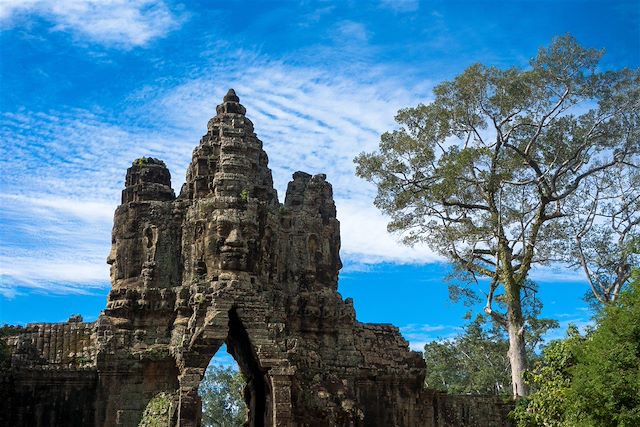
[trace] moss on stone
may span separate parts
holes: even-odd
[[[136,166],[151,165],[158,165],[166,167],[166,164],[161,160],[151,157],[144,157],[144,156],[137,159],[132,162],[132,165]]]
[[[165,427],[169,425],[173,407],[174,394],[162,392],[152,398],[149,402],[146,407],[138,427]]]

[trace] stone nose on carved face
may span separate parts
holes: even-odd
[[[246,243],[242,236],[240,230],[236,228],[231,231],[225,240],[224,246],[223,250],[239,251],[237,250],[246,248]]]
[[[109,254],[108,255],[106,261],[107,264],[112,266],[115,264],[116,258],[115,247],[112,247]]]

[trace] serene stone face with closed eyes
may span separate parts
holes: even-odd
[[[212,216],[204,226],[202,240],[204,245],[196,251],[203,251],[195,257],[202,259],[205,265],[201,266],[208,271],[217,270],[244,271],[251,271],[255,262],[256,255],[257,227],[255,218],[251,218],[251,213],[241,209],[230,209],[217,209],[212,212]]]

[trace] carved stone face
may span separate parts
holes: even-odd
[[[135,237],[133,238],[120,238],[112,244],[111,250],[107,258],[107,262],[110,266],[110,276],[112,284],[116,285],[121,281],[135,278],[141,275],[143,260],[145,255],[140,238]]]
[[[115,243],[112,243],[111,249],[106,261],[110,268],[110,278],[112,283],[115,283],[115,280],[120,278],[117,273],[118,267],[116,263],[117,259],[117,248]]]
[[[212,260],[214,266],[221,270],[244,271],[250,270],[255,263],[256,254],[255,248],[258,235],[256,225],[256,219],[246,211],[238,209],[217,209],[214,215],[214,220],[209,228],[207,239],[207,250],[208,266]]]

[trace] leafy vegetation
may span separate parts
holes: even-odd
[[[245,189],[243,189],[240,194],[240,196],[241,200],[245,203],[247,203],[249,198],[249,190]]]
[[[578,348],[576,365],[573,371],[572,384],[568,394],[570,405],[569,410],[574,422],[580,421],[583,425],[596,426],[640,426],[640,278],[636,271],[636,277],[629,289],[621,294],[618,303],[605,308],[597,318],[597,326],[594,332],[587,337],[583,345]]]
[[[199,392],[202,402],[203,412],[202,425],[206,427],[231,427],[244,425],[246,417],[247,411],[246,405],[243,398],[243,392],[245,384],[245,380],[240,372],[230,367],[221,365],[212,365],[205,370],[205,375],[200,385]]]
[[[172,407],[173,395],[163,392],[153,397],[146,407],[138,427],[166,427],[170,422]]]
[[[426,364],[426,373],[425,382],[427,387],[458,394],[487,394],[504,395],[510,392],[511,381],[508,354],[509,342],[504,330],[494,322],[489,321],[485,316],[479,315],[464,327],[463,333],[451,339],[444,339],[427,343],[425,347],[424,357]],[[542,341],[542,337],[550,328],[557,327],[557,322],[544,319],[536,319],[536,327],[530,330],[531,335],[528,340],[527,353],[530,359],[536,359],[536,348]]]
[[[507,356],[508,342],[501,330],[495,328],[487,329],[483,327],[485,322],[483,316],[478,316],[474,321],[466,325],[462,334],[450,340],[444,340],[434,341],[426,344],[424,354],[426,365],[425,386],[452,393],[501,394],[509,393],[510,387],[509,361]]]
[[[538,390],[520,402],[513,415],[520,427],[547,426],[640,426],[640,279],[636,270],[636,275],[629,288],[621,293],[617,302],[605,306],[596,318],[596,327],[584,337],[580,336],[575,328],[569,330],[567,338],[550,344],[544,351],[542,359],[527,376]]]
[[[565,416],[567,401],[567,396],[571,382],[571,376],[570,371],[576,363],[576,350],[583,340],[575,326],[571,326],[568,330],[566,339],[552,342],[543,350],[541,359],[536,362],[533,370],[526,373],[526,380],[533,385],[535,391],[529,396],[519,401],[516,409],[513,414],[519,426],[523,427],[544,426],[554,427],[565,425]]]
[[[151,164],[155,164],[163,166],[166,166],[165,162],[161,160],[155,158],[149,157],[144,157],[144,156],[137,159],[132,162],[132,165],[137,166],[139,166]]]
[[[529,275],[533,266],[562,260],[567,248],[559,250],[576,229],[569,226],[582,221],[576,215],[576,207],[595,199],[604,200],[599,206],[615,200],[590,184],[608,181],[613,171],[637,167],[640,135],[640,70],[600,71],[598,67],[602,52],[582,47],[570,35],[555,39],[549,47],[540,49],[527,70],[512,68],[506,70],[475,64],[451,81],[442,83],[434,88],[435,100],[430,104],[400,110],[395,118],[401,129],[383,133],[378,152],[360,154],[355,160],[359,176],[376,184],[378,191],[374,204],[392,218],[388,230],[403,233],[405,243],[425,242],[456,265],[457,270],[466,274],[470,292],[483,286],[484,312],[504,328],[508,337],[513,396],[524,396],[529,392],[523,376],[528,366],[526,332],[536,326],[527,321],[524,299],[530,286]],[[631,181],[620,180],[615,192],[632,195],[630,201],[638,197],[638,187],[629,186]]]

